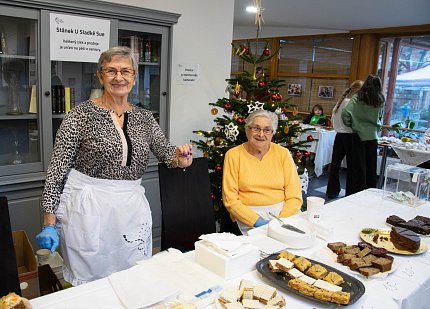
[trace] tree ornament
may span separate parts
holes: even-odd
[[[265,48],[263,52],[263,55],[267,57],[268,56],[270,56],[270,50],[267,48]]]
[[[257,85],[258,85],[259,88],[263,88],[266,87],[267,84],[266,81],[259,81]]]
[[[219,146],[222,142],[222,138],[220,137],[216,137],[214,140],[214,144],[215,146]]]
[[[238,117],[236,120],[238,124],[242,124],[241,125],[245,123],[246,119],[243,117]]]
[[[204,157],[208,158],[209,156],[209,154],[206,150],[203,154]]]
[[[290,128],[287,126],[285,126],[284,129],[284,133],[287,134],[289,133]]]
[[[240,93],[240,89],[241,87],[237,81],[234,89],[234,95],[237,97],[239,97]]]
[[[230,103],[226,103],[225,105],[224,103],[224,109],[228,111],[229,110],[233,107],[232,106]]]
[[[264,109],[264,103],[262,103],[258,101],[251,103],[247,105],[248,109],[248,113],[252,113],[254,111]]]
[[[271,95],[271,99],[274,101],[278,101],[282,100],[282,95],[278,93],[274,93]]]
[[[218,111],[218,109],[216,108],[212,108],[211,111],[212,116],[213,115],[217,115]]]
[[[308,151],[304,151],[303,154],[306,158],[310,157],[310,152]]]
[[[294,143],[294,138],[292,137],[290,137],[288,142],[290,146],[291,145]]]
[[[219,164],[217,164],[214,168],[215,171],[217,172],[221,172],[222,170],[222,166]]]
[[[279,116],[281,113],[282,115],[282,110],[279,106],[275,111],[275,114]]]
[[[233,142],[236,141],[236,138],[239,134],[238,127],[236,124],[235,126],[233,122],[231,122],[226,126],[225,127],[224,132],[226,136],[226,138]]]
[[[239,117],[238,114],[235,113],[233,116],[233,118],[236,122],[238,117]]]
[[[211,195],[211,199],[214,200],[216,199],[215,193],[214,195],[213,192]]]
[[[307,137],[307,141],[314,141],[314,137],[312,135],[308,135]]]
[[[300,159],[302,156],[302,154],[298,149],[295,154],[296,158]]]

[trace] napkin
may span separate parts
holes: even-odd
[[[285,244],[266,235],[258,234],[255,235],[247,237],[249,238],[249,242],[260,250],[260,252],[270,255],[286,249],[289,247]]]
[[[242,253],[247,249],[247,245],[248,241],[246,236],[237,236],[233,234],[229,233],[214,233],[210,234],[206,234],[199,237],[199,239],[206,241],[207,244],[219,252],[225,255],[230,256],[234,256]]]
[[[153,273],[141,266],[138,265],[123,271],[115,273],[109,276],[108,279],[117,296],[125,307],[129,309],[134,309],[146,307],[154,304],[176,295],[179,293],[179,289],[175,287],[168,282],[159,278]]]

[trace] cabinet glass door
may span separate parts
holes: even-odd
[[[5,175],[12,175],[25,172],[42,171],[41,154],[40,126],[39,117],[40,113],[38,89],[37,35],[38,27],[37,12],[30,10],[13,10],[9,8],[0,6],[0,139],[1,143],[0,152],[0,174]]]

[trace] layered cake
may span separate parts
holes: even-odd
[[[411,252],[415,252],[419,249],[421,240],[419,236],[414,232],[405,228],[399,227],[392,227],[392,229],[390,233],[391,242],[393,243],[394,247],[400,250],[405,250]]]
[[[401,227],[408,229],[416,233],[424,235],[430,235],[430,218],[423,216],[418,215],[413,219],[407,221],[395,215],[390,215],[386,220],[386,222],[394,226]]]

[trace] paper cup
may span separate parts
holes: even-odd
[[[49,259],[51,253],[49,249],[40,249],[36,251],[37,258],[38,262],[39,265],[43,265],[48,263]]]
[[[312,222],[320,220],[322,215],[324,203],[325,203],[325,199],[318,197],[311,196],[306,198],[307,202],[307,216],[308,220]]]

